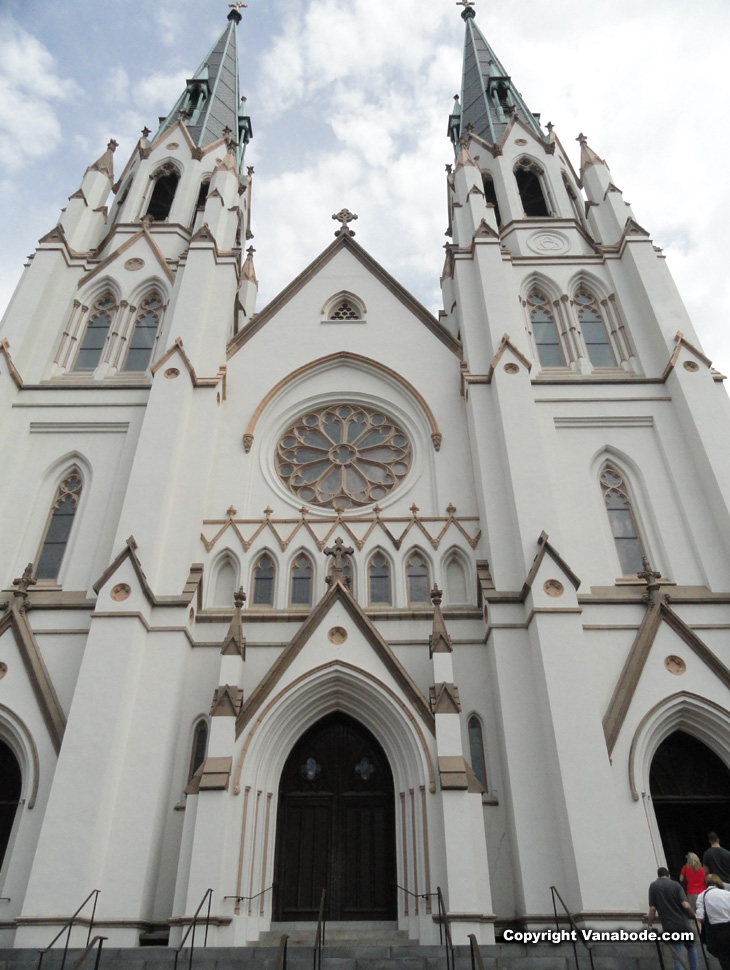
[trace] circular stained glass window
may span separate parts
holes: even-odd
[[[344,510],[376,502],[384,498],[406,476],[411,464],[411,447],[407,435],[385,413],[363,406],[337,405],[308,412],[283,434],[277,445],[276,456],[277,471],[287,488],[305,503]]]

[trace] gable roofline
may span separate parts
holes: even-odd
[[[416,298],[393,277],[359,244],[351,236],[341,234],[259,312],[252,317],[250,322],[229,341],[226,356],[231,357],[246,343],[278,312],[325,266],[344,248],[356,258],[409,310],[426,326],[429,331],[460,359],[462,358],[462,346]]]

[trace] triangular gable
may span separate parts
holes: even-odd
[[[10,353],[8,340],[4,338],[0,340],[0,355],[4,356],[9,375],[15,384],[17,388],[22,389],[24,385],[21,377],[14,364]]]
[[[373,650],[402,690],[431,733],[435,734],[435,721],[429,703],[395,656],[393,652],[347,589],[339,583],[335,583],[318,603],[290,643],[280,655],[246,701],[237,719],[236,734],[239,735],[280,681],[284,674],[335,604],[341,604]]]
[[[203,564],[195,563],[191,564],[189,575],[181,595],[157,597],[152,590],[136,553],[137,543],[132,535],[126,541],[125,546],[101,575],[92,588],[98,594],[116,572],[124,561],[129,558],[141,589],[149,604],[153,606],[175,606],[182,605],[187,606],[197,594],[197,608],[202,606],[202,588]]]
[[[581,581],[577,576],[570,568],[562,557],[549,542],[547,533],[543,531],[538,540],[538,545],[539,549],[523,587],[522,593],[526,596],[533,584],[543,560],[546,554],[550,556],[563,573],[569,580],[576,590],[580,587]]]
[[[521,353],[517,347],[512,342],[508,334],[505,333],[501,340],[500,345],[489,366],[487,374],[487,383],[491,382],[495,370],[500,360],[508,348],[512,353],[525,367],[528,372],[532,369],[532,364],[525,355]]]
[[[159,264],[170,283],[174,282],[174,276],[163,255],[146,226],[142,226],[139,231],[132,235],[113,252],[102,260],[95,268],[84,276],[78,283],[78,287],[83,286],[105,269],[140,239],[146,240],[152,255]],[[104,240],[101,248],[107,242]]]
[[[204,378],[197,376],[195,369],[185,351],[182,339],[178,337],[173,344],[158,361],[157,360],[150,370],[154,377],[162,367],[168,363],[173,356],[177,356],[190,378],[193,387],[213,387],[223,380],[225,397],[225,365],[221,365],[219,372],[215,377]]]
[[[450,350],[458,357],[462,356],[461,343],[413,296],[350,236],[343,234],[338,237],[264,308],[252,317],[251,321],[229,341],[227,354],[230,358],[249,340],[318,273],[344,248],[348,250],[374,276]]]

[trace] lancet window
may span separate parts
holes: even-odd
[[[600,481],[612,533],[623,576],[635,576],[643,567],[642,561],[644,551],[628,488],[620,471],[614,465],[606,465],[600,475]]]
[[[390,565],[386,557],[381,552],[377,552],[371,557],[368,567],[368,577],[369,601],[371,605],[390,605],[392,602]]]
[[[268,553],[264,553],[256,562],[253,572],[253,606],[273,606],[276,569],[274,561]]]
[[[227,556],[220,563],[215,578],[215,584],[214,603],[217,605],[224,605],[229,607],[233,604],[234,594],[236,587],[236,567],[232,559]]]
[[[406,564],[406,577],[408,598],[409,604],[421,604],[430,602],[429,592],[430,588],[430,581],[428,563],[420,553],[414,552],[409,557]]]
[[[201,719],[196,726],[194,731],[188,777],[188,782],[192,779],[195,773],[205,761],[207,749],[208,735],[208,726],[205,720]]]
[[[302,553],[292,563],[290,575],[290,605],[312,605],[313,569],[312,562],[306,554]]]
[[[575,293],[574,301],[578,309],[578,317],[590,360],[594,367],[611,367],[616,366],[616,359],[610,341],[604,318],[596,297],[584,288]]]
[[[488,791],[485,753],[482,728],[480,720],[476,715],[472,715],[468,721],[468,729],[470,753],[472,768],[477,779],[484,789]]]
[[[204,209],[210,186],[210,178],[206,178],[201,182],[196,203],[196,212]]]
[[[156,174],[156,178],[146,215],[151,217],[155,221],[165,221],[169,215],[175,195],[180,176],[178,171],[172,163],[166,163]]]
[[[546,198],[543,183],[543,173],[539,166],[534,162],[528,159],[521,159],[515,168],[514,172],[525,216],[530,217],[547,217],[551,215]]]
[[[502,223],[500,211],[497,199],[495,187],[493,179],[490,174],[486,173],[483,176],[483,186],[485,197],[485,201],[493,206],[498,227],[501,227]]]
[[[159,327],[162,305],[162,300],[158,293],[154,292],[143,300],[137,314],[131,339],[123,367],[123,371],[145,371],[149,365]]]
[[[540,362],[543,367],[557,367],[565,366],[565,359],[560,342],[555,316],[547,296],[540,290],[535,288],[528,293],[527,302],[529,307],[531,327]]]
[[[446,566],[446,579],[447,599],[450,604],[465,604],[469,602],[470,598],[468,592],[466,573],[463,564],[456,555],[452,555]]]
[[[116,310],[116,300],[110,292],[106,292],[95,301],[89,312],[88,320],[82,341],[73,366],[73,371],[91,371],[95,370],[101,359],[102,352],[108,336],[113,316]]]
[[[77,509],[83,485],[80,473],[74,469],[61,482],[55,496],[42,541],[34,573],[37,580],[57,580]]]

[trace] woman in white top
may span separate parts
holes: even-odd
[[[707,879],[708,888],[697,897],[696,916],[700,927],[705,920],[708,924],[707,933],[707,949],[719,960],[722,970],[730,970],[730,892],[725,890],[723,882],[715,874],[708,874]]]

